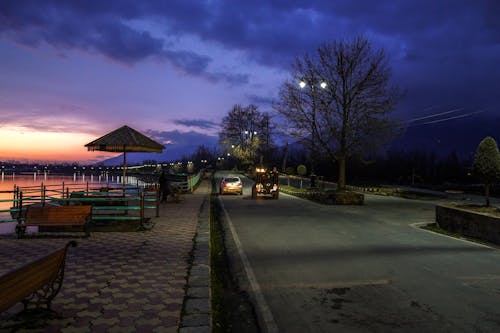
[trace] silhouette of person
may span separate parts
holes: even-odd
[[[162,172],[159,178],[159,185],[160,189],[161,201],[162,203],[166,203],[167,202],[167,198],[169,194],[169,183],[166,175],[164,170],[162,170]]]

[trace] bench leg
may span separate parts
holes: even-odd
[[[41,288],[35,291],[29,296],[25,298],[22,302],[24,306],[24,310],[27,310],[30,304],[34,304],[35,308],[39,308],[43,305],[46,305],[47,309],[51,311],[51,303],[60,290],[61,289],[64,277],[66,254],[69,247],[76,247],[77,245],[76,241],[71,241],[66,244],[64,256],[57,272],[57,274],[53,281],[45,285]]]
[[[24,235],[26,230],[26,226],[22,224],[17,224],[15,228],[15,231],[17,235],[18,240],[19,239],[23,238]]]
[[[30,305],[32,305],[36,308],[41,308],[44,304],[48,310],[51,310],[51,303],[52,301],[58,293],[62,285],[64,272],[64,265],[59,270],[56,277],[53,282],[49,284],[44,286],[40,289],[35,291],[29,296],[22,301],[24,306],[24,310],[27,310]]]

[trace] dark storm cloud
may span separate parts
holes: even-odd
[[[259,95],[247,95],[248,100],[249,98],[250,103],[258,105],[267,107],[272,106],[272,105],[275,101],[276,100],[271,97],[267,97]]]
[[[203,77],[212,82],[225,82],[231,85],[239,85],[248,83],[248,75],[235,73],[226,73],[218,71],[210,71],[208,67],[213,60],[208,56],[200,54],[190,50],[176,50],[162,38],[154,37],[147,31],[134,28],[124,22],[129,19],[144,19],[156,13],[145,11],[139,3],[109,2],[92,1],[79,3],[70,3],[61,1],[31,2],[4,1],[0,5],[0,35],[13,40],[28,47],[38,47],[43,42],[51,45],[63,53],[67,50],[76,49],[99,53],[111,59],[121,63],[131,65],[150,57],[161,60],[166,60],[182,72],[190,75]]]
[[[213,72],[207,71],[207,67],[212,60],[210,57],[204,56],[188,51],[165,51],[164,53],[177,68],[182,68],[187,72],[191,74],[203,77],[212,82],[225,82],[232,86],[236,86],[246,84],[249,80],[249,76],[245,74],[217,72]]]
[[[181,132],[176,130],[172,131],[164,131],[148,130],[144,133],[154,138],[160,142],[171,144],[178,144],[182,145],[189,144],[203,144],[203,142],[210,142],[212,138],[217,138],[216,136],[212,136],[193,131],[185,132]]]
[[[407,94],[399,107],[410,113],[430,104],[443,104],[447,107],[487,107],[498,104],[496,95],[500,84],[500,19],[500,2],[493,0],[468,1],[462,0],[377,1],[365,0],[270,1],[266,0],[241,1],[223,0],[204,1],[192,0],[152,1],[4,1],[0,2],[0,35],[34,47],[43,41],[60,49],[78,49],[101,53],[107,57],[130,65],[149,57],[166,60],[185,73],[202,77],[212,82],[224,82],[234,85],[249,83],[249,75],[209,70],[214,59],[197,49],[176,50],[173,46],[178,37],[190,36],[241,53],[246,61],[287,70],[295,57],[314,50],[322,42],[361,35],[368,37],[376,47],[383,47],[388,55],[396,82]],[[133,20],[154,22],[163,29],[163,36],[159,37],[130,24]]]
[[[191,120],[175,120],[173,123],[177,125],[182,125],[182,126],[198,128],[204,130],[209,130],[218,129],[220,125],[221,124],[210,121],[201,119],[193,119]]]
[[[57,45],[59,41],[69,46],[81,42],[91,44],[100,40],[105,44],[112,44],[109,51],[102,45],[98,49],[113,57],[118,55],[116,51],[133,54],[128,57],[133,60],[161,52],[162,41],[140,31],[135,31],[120,24],[120,20],[144,19],[160,22],[171,35],[195,34],[205,40],[217,41],[226,46],[248,51],[259,62],[277,64],[289,59],[293,54],[312,50],[321,42],[350,34],[371,33],[383,34],[407,43],[408,51],[427,53],[414,43],[444,50],[469,45],[489,45],[500,40],[499,5],[496,1],[487,0],[471,2],[450,0],[440,1],[428,0],[395,2],[391,0],[372,1],[368,0],[358,1],[337,0],[309,1],[235,1],[227,0],[202,2],[198,1],[89,1],[79,2],[57,1],[3,1],[0,7],[0,31],[19,33],[26,37],[39,37]],[[102,34],[102,38],[91,37]]]
[[[206,70],[211,60],[209,57],[200,55],[189,51],[165,51],[163,54],[177,67],[185,70],[189,73],[197,75],[203,74]]]

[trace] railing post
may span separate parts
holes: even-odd
[[[158,187],[157,186],[155,190],[156,196],[156,217],[159,217],[160,203],[160,192]]]
[[[22,208],[23,202],[22,204],[23,198],[23,194],[21,190],[18,195],[18,202],[17,200],[18,206],[18,214],[17,219],[19,224],[20,223],[22,219]]]
[[[140,217],[141,225],[144,221],[144,192],[141,192],[140,197]]]
[[[66,201],[66,205],[69,206],[70,195],[69,192],[69,188],[66,188],[66,199],[67,199]]]
[[[42,184],[42,199],[41,197],[42,202],[42,206],[45,206],[46,196],[46,186]]]

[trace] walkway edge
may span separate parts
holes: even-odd
[[[198,224],[196,233],[193,239],[193,247],[191,253],[192,262],[188,270],[188,274],[182,312],[178,330],[179,333],[208,333],[212,331],[211,286],[210,249],[209,251],[210,241],[210,191],[207,192],[201,205],[198,216]],[[210,185],[204,184],[208,187]]]

